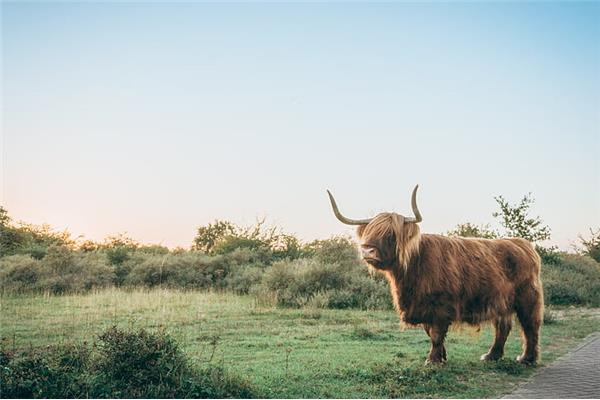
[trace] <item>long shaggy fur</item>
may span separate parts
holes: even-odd
[[[384,263],[378,268],[388,279],[396,309],[404,322],[413,325],[422,324],[432,339],[433,348],[430,357],[431,361],[445,360],[444,336],[448,326],[454,322],[478,324],[484,321],[493,321],[496,327],[496,340],[486,359],[496,359],[502,356],[504,342],[509,331],[513,313],[517,314],[524,332],[524,353],[520,361],[531,363],[537,361],[539,354],[538,341],[543,312],[543,293],[540,278],[540,258],[530,242],[520,238],[501,239],[451,238],[439,235],[421,234],[416,223],[405,223],[403,216],[393,213],[381,213],[367,225],[361,225],[357,231],[362,243],[377,248]],[[434,343],[434,339],[438,339],[441,331],[441,343]]]

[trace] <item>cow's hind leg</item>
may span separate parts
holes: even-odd
[[[524,364],[535,364],[538,360],[540,355],[539,344],[539,338],[543,315],[543,294],[540,286],[536,285],[531,285],[519,291],[516,297],[515,306],[516,313],[522,328],[523,346],[523,354],[517,357],[517,361]]]
[[[426,364],[435,363],[440,363],[445,362],[447,358],[446,351],[444,344],[445,337],[449,326],[449,324],[445,323],[436,323],[434,324],[425,324],[424,327],[431,340],[431,349],[426,360]]]
[[[495,332],[495,338],[494,342],[491,347],[487,353],[481,356],[481,360],[486,361],[495,361],[499,359],[503,356],[504,352],[504,346],[508,336],[511,330],[512,324],[512,316],[511,315],[507,316],[498,317],[494,322]]]

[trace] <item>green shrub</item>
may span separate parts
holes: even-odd
[[[175,288],[198,289],[215,288],[224,290],[231,282],[230,276],[234,268],[236,273],[243,269],[235,267],[243,265],[253,265],[259,256],[250,249],[238,249],[225,255],[211,256],[198,252],[189,252],[177,254],[170,253],[163,255],[136,255],[133,263],[125,262],[124,266],[131,267],[123,283],[130,286],[145,286],[149,287],[160,286]]]
[[[273,250],[259,239],[233,236],[228,236],[218,243],[213,247],[212,254],[217,255],[228,255],[237,252],[251,252],[256,261],[264,265],[271,264],[275,258]]]
[[[316,240],[306,245],[303,250],[306,256],[313,257],[322,263],[329,264],[340,264],[346,266],[354,266],[362,264],[355,244],[350,238],[339,236],[324,240]]]
[[[375,309],[393,309],[393,304],[388,283],[380,275],[370,276],[362,271],[356,271],[354,274],[350,275],[349,280],[344,288],[333,290],[330,296],[329,308],[341,309],[346,308]]]
[[[542,280],[544,288],[545,300],[546,304],[565,305],[577,305],[600,306],[600,264],[587,256],[568,254],[563,254],[559,263],[542,265]]]
[[[261,284],[263,289],[257,292],[262,296],[266,293],[271,293],[276,300],[277,305],[290,307],[315,306],[333,308],[339,308],[386,309],[391,307],[391,301],[387,284],[380,279],[374,278],[368,275],[366,266],[356,264],[346,265],[321,263],[316,257],[287,261],[278,261],[265,270]]]
[[[20,254],[30,255],[32,257],[38,260],[43,259],[47,254],[48,250],[48,246],[44,244],[32,242],[28,242],[21,247],[19,251]]]
[[[180,350],[178,344],[166,333],[150,333],[144,330],[134,331],[124,331],[113,327],[100,334],[97,345],[91,347],[86,344],[53,346],[31,350],[15,355],[0,346],[0,377],[2,398],[209,398],[246,398],[254,396],[254,390],[247,381],[229,373],[221,367],[206,364],[200,368],[194,367]]]
[[[298,306],[296,299],[294,286],[296,277],[299,273],[297,270],[298,266],[297,265],[298,262],[303,262],[306,260],[302,260],[292,263],[282,261],[275,263],[265,271],[261,284],[263,288],[260,292],[261,295],[268,293],[272,294],[275,299],[277,304],[287,306]]]
[[[145,257],[138,263],[133,266],[125,281],[126,285],[151,287],[158,286],[188,288],[205,288],[210,286],[213,281],[212,277],[216,271],[211,267],[209,272],[209,266],[218,262],[213,261],[213,258],[197,253],[190,253],[175,256],[170,254],[164,255],[149,255]]]
[[[112,327],[104,332],[99,336],[98,351],[95,368],[98,372],[95,378],[96,395],[111,397],[139,398],[144,397],[154,398],[175,397],[183,397],[179,391],[183,378],[190,373],[187,361],[172,338],[162,333],[152,334],[144,330],[129,332]]]
[[[99,336],[98,355],[95,360],[94,397],[142,398],[196,398],[251,397],[253,391],[248,382],[228,373],[222,368],[206,365],[198,369],[192,366],[171,337],[163,332],[151,333],[145,330],[133,331],[124,331],[113,326]]]
[[[83,292],[91,289],[111,286],[115,284],[116,277],[114,268],[108,264],[106,259],[102,254],[95,252],[87,253],[77,252],[73,252],[63,249],[56,249],[51,247],[46,257],[42,260],[42,264],[44,271],[44,278],[39,281],[36,290],[39,291],[50,291],[55,294],[78,292]]]
[[[107,264],[105,257],[97,253],[85,253],[73,252],[67,249],[51,246],[48,250],[48,254],[41,260],[35,259],[28,255],[17,255],[0,258],[0,286],[4,291],[17,292],[40,292],[47,291],[57,294],[73,292],[81,292],[96,288],[106,287],[114,284],[115,278],[114,269]]]
[[[542,263],[547,264],[558,265],[563,261],[562,254],[558,251],[556,247],[548,247],[548,248],[537,245],[535,247],[541,259]]]
[[[227,288],[235,293],[244,295],[249,293],[252,287],[259,285],[263,277],[265,269],[261,266],[243,265],[235,265],[232,269],[226,279],[226,284]]]
[[[213,247],[213,254],[225,254],[230,253],[237,249],[249,249],[257,251],[262,251],[267,253],[271,253],[270,249],[259,239],[234,236],[228,236],[224,238]]]
[[[40,261],[31,257],[30,255],[12,255],[0,259],[0,286],[3,291],[22,292],[32,290],[38,283],[43,274],[42,266]]]
[[[90,365],[90,353],[87,347],[71,345],[63,345],[61,346],[51,346],[41,349],[32,349],[27,353],[16,356],[4,350],[2,351],[0,376],[2,384],[1,389],[2,398],[74,398],[89,397],[90,387],[87,372]]]
[[[104,250],[107,257],[109,261],[112,265],[119,265],[128,260],[130,256],[131,250],[125,247],[115,247],[113,248],[109,248]]]

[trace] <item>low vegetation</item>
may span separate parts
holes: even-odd
[[[261,302],[285,307],[304,307],[323,308],[392,309],[387,283],[377,274],[371,274],[358,257],[355,243],[349,238],[339,237],[302,244],[294,236],[282,233],[280,229],[265,226],[262,220],[253,227],[241,228],[222,220],[199,228],[190,250],[172,249],[154,245],[143,245],[124,235],[111,236],[101,243],[86,241],[76,243],[66,232],[54,232],[48,226],[13,225],[4,209],[0,209],[1,225],[0,289],[4,293],[47,293],[56,294],[79,293],[109,287],[134,287],[221,290],[250,295]],[[592,238],[580,240],[585,247],[577,254],[561,253],[552,248],[536,246],[543,260],[542,271],[546,304],[600,306],[600,265],[594,258],[599,243],[596,232],[592,231]],[[527,213],[533,200],[526,195],[517,205],[511,205],[501,197],[497,198],[501,212],[497,213],[507,232],[523,236],[533,241],[548,238],[549,230],[538,218],[530,218]],[[449,235],[491,238],[501,235],[488,226],[465,223],[457,226]]]
[[[429,340],[422,329],[400,330],[394,310],[315,309],[308,305],[302,308],[284,308],[261,304],[251,297],[222,292],[205,292],[168,289],[121,289],[109,288],[80,295],[11,295],[2,297],[2,397],[206,397],[357,398],[420,397],[471,398],[496,397],[508,392],[537,369],[520,366],[514,360],[521,350],[521,342],[517,323],[508,340],[505,357],[501,362],[483,363],[478,360],[491,344],[494,330],[484,324],[479,332],[467,327],[450,329],[447,346],[451,358],[444,366],[424,366]],[[568,307],[549,310],[554,320],[542,329],[542,365],[547,365],[592,332],[600,329],[598,310]]]
[[[349,239],[336,238],[323,241],[306,256],[291,260],[286,258],[266,265],[254,249],[238,249],[223,255],[209,255],[192,251],[176,253],[156,254],[139,252],[130,254],[127,260],[117,265],[111,264],[106,254],[100,251],[87,252],[73,251],[57,246],[50,247],[41,261],[25,253],[0,258],[0,287],[4,293],[78,293],[106,287],[155,287],[189,289],[216,289],[254,296],[261,301],[287,307],[301,307],[308,304],[317,308],[329,308],[390,309],[391,303],[388,286],[378,274],[371,275],[358,258],[354,244]],[[587,255],[554,253],[552,262],[543,262],[542,271],[546,304],[600,306],[600,264]]]
[[[217,398],[228,397],[245,398],[253,396],[252,389],[248,383],[217,366],[206,366],[196,369],[181,351],[177,343],[168,335],[163,332],[151,333],[145,330],[127,331],[112,326],[99,335],[93,346],[83,343],[70,343],[12,352],[4,346],[0,350],[0,371],[1,393],[4,398],[188,398]]]

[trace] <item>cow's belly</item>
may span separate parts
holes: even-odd
[[[510,299],[501,297],[487,296],[485,297],[477,296],[467,299],[460,299],[454,298],[446,293],[433,293],[433,294],[425,296],[419,301],[405,301],[401,308],[403,321],[409,324],[430,324],[437,321],[456,322],[462,322],[470,324],[478,324],[484,321],[493,319],[501,315],[505,315],[511,312],[511,304]]]
[[[458,309],[457,308],[458,302],[447,293],[439,292],[424,296],[417,301],[408,298],[402,305],[402,317],[404,321],[409,324],[421,324],[423,323],[430,324],[436,321],[455,321]]]

